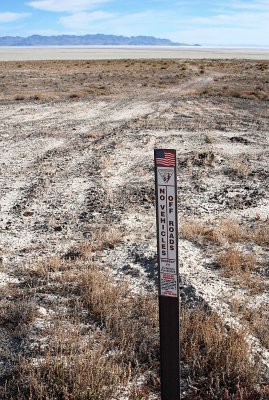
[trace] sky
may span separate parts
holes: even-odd
[[[196,43],[212,46],[224,45],[229,46],[269,46],[269,0],[215,0],[209,1],[185,0],[35,0],[0,0],[0,36],[29,36],[35,34],[47,35],[70,34],[80,35],[101,33],[130,36],[143,35],[167,38],[177,42],[192,44]]]

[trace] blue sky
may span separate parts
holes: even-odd
[[[206,45],[258,45],[269,46],[269,0],[225,0],[206,1],[189,0],[80,0],[0,0],[0,36],[15,35],[26,36],[37,34],[49,35],[58,34],[76,34],[99,33],[123,35],[150,35],[167,38],[176,41],[188,43],[200,43]]]

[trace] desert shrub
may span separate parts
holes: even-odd
[[[86,339],[81,333],[79,326],[72,330],[58,324],[51,330],[44,355],[38,358],[33,363],[25,359],[20,360],[18,369],[9,383],[6,388],[5,399],[27,400],[50,400],[54,399],[71,400],[75,399],[80,400],[105,400],[110,398],[117,393],[117,389],[126,382],[127,370],[122,368],[117,361],[117,357],[108,355],[110,349],[107,348],[107,343],[102,337],[94,336]]]
[[[31,98],[31,99],[36,100],[41,100],[45,97],[43,93],[36,93],[32,95]]]
[[[220,266],[222,275],[228,277],[235,275],[239,275],[243,273],[248,273],[252,272],[255,265],[255,256],[252,254],[246,254],[239,250],[235,248],[231,248],[221,253],[216,259],[216,263]]]
[[[186,399],[240,399],[244,400],[251,399],[263,399],[263,395],[258,393],[255,388],[260,373],[259,362],[255,361],[251,356],[251,348],[245,338],[245,332],[241,330],[226,329],[221,320],[215,313],[205,311],[202,307],[195,310],[191,309],[182,309],[181,314],[181,347],[182,361],[188,365],[187,373],[189,379],[192,383]],[[228,397],[223,397],[225,393]]]
[[[16,101],[24,100],[25,98],[25,96],[21,94],[16,94],[14,98]]]
[[[181,234],[183,238],[191,241],[200,242],[204,242],[209,241],[218,245],[223,244],[226,242],[237,242],[242,240],[246,238],[246,232],[244,228],[240,226],[236,220],[230,218],[226,218],[214,223],[210,221],[204,222],[194,219],[182,219],[180,226]]]
[[[268,221],[265,221],[264,223],[257,226],[250,230],[248,234],[249,239],[260,245],[268,245],[269,243],[269,226]]]
[[[75,92],[70,94],[69,97],[69,98],[73,99],[76,98],[80,98],[85,96],[85,93],[81,91],[79,92]]]
[[[262,345],[269,349],[269,316],[268,303],[262,303],[258,306],[251,306],[247,303],[238,298],[231,298],[229,302],[231,310],[243,323],[251,333],[255,336],[261,341]]]
[[[247,178],[250,172],[250,168],[249,163],[243,160],[238,159],[236,160],[231,161],[230,166],[230,171],[231,173],[236,175],[240,178]]]
[[[157,320],[157,305],[150,295],[133,295],[126,283],[111,284],[111,278],[104,273],[99,273],[95,267],[91,267],[91,270],[83,271],[78,277],[78,286],[82,300],[90,310],[95,320],[102,324],[114,337],[118,342],[119,347],[127,354],[131,362],[136,364],[148,362],[156,356],[158,343]]]

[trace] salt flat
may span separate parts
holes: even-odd
[[[260,60],[269,60],[269,48],[220,48],[200,47],[184,46],[180,47],[166,46],[88,46],[46,46],[42,47],[0,47],[0,61],[55,60],[90,60],[135,59],[237,59]]]

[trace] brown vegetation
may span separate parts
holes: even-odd
[[[269,225],[267,220],[263,221],[256,220],[253,224],[253,226],[249,227],[245,224],[239,224],[237,220],[229,218],[227,219],[221,219],[217,221],[212,221],[202,222],[195,219],[183,219],[180,225],[181,236],[185,239],[193,241],[209,241],[219,245],[226,243],[247,242],[252,242],[257,244],[263,246],[269,243]]]
[[[127,283],[114,284],[106,271],[102,271],[91,263],[87,267],[71,262],[65,265],[64,271],[59,275],[55,275],[55,270],[49,270],[49,280],[42,281],[47,285],[47,290],[57,282],[58,292],[69,297],[68,306],[65,312],[61,313],[59,309],[40,332],[38,341],[44,345],[37,351],[28,347],[24,355],[19,357],[12,375],[6,382],[6,389],[2,395],[3,399],[30,400],[61,399],[88,399],[97,400],[114,399],[125,391],[124,387],[129,383],[131,392],[125,394],[129,399],[147,399],[146,393],[153,393],[159,390],[158,367],[158,313],[157,296],[150,294],[133,295]],[[239,395],[241,399],[247,399],[251,395],[263,400],[262,389],[258,392],[254,385],[260,380],[259,361],[251,361],[249,344],[244,339],[244,332],[225,329],[220,318],[202,307],[191,309],[183,307],[181,313],[181,348],[183,365],[188,365],[188,372],[183,369],[183,374],[187,373],[190,384],[185,399],[214,399],[221,396],[226,392],[235,400]],[[139,388],[133,383],[143,375],[147,378]],[[30,330],[36,318],[30,317],[25,322]]]
[[[222,276],[229,277],[236,275],[246,274],[250,275],[254,268],[255,264],[255,256],[252,254],[246,254],[239,250],[235,248],[231,248],[220,254],[216,259],[216,263],[221,269]]]
[[[268,304],[263,303],[258,306],[251,306],[247,303],[244,303],[240,300],[236,298],[232,298],[230,301],[230,307],[232,312],[242,321],[249,331],[251,333],[257,337],[265,347],[265,348],[269,349],[269,315]]]
[[[180,225],[181,234],[183,238],[188,240],[195,241],[209,241],[214,243],[218,245],[224,244],[226,242],[238,242],[242,240],[246,239],[246,234],[245,229],[240,226],[236,220],[232,219],[222,219],[216,222],[210,221],[204,223],[200,221],[193,219],[183,219]]]
[[[202,309],[193,310],[183,309],[181,313],[181,345],[183,361],[191,368],[187,371],[191,378],[192,396],[187,398],[207,399],[224,398],[239,399],[258,398],[263,398],[263,395],[255,394],[254,386],[259,379],[259,361],[250,361],[251,357],[250,348],[245,339],[245,330],[238,331],[228,328],[224,328],[223,323],[216,314],[207,313]]]
[[[266,74],[268,70],[268,62],[259,63],[252,61],[212,61],[158,60],[86,61],[59,61],[49,62],[45,61],[33,62],[29,61],[20,63],[2,62],[0,66],[3,73],[1,99],[9,99],[15,88],[19,92],[17,100],[30,99],[40,100],[39,94],[42,93],[42,99],[64,98],[84,98],[90,96],[101,96],[110,94],[119,94],[123,91],[128,92],[132,91],[139,87],[146,91],[151,88],[163,87],[168,88],[191,82],[188,91],[199,96],[214,96],[235,98],[244,100],[269,101],[269,86],[266,80]],[[206,82],[201,86],[191,84],[196,80],[208,76],[217,77],[210,84]],[[44,75],[39,83],[38,77],[40,73]]]

